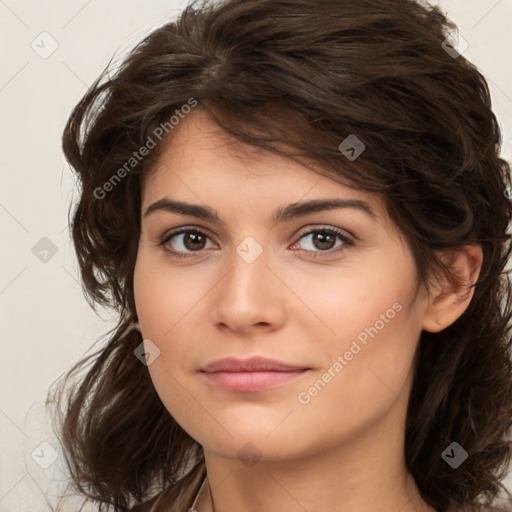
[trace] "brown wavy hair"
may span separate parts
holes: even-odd
[[[438,255],[466,244],[480,243],[485,257],[469,308],[451,325],[439,333],[422,332],[417,351],[415,375],[406,417],[405,459],[424,500],[439,511],[489,509],[506,490],[500,481],[505,476],[511,456],[512,392],[511,338],[512,292],[506,265],[512,249],[507,229],[512,216],[510,166],[500,155],[502,139],[485,78],[464,56],[449,55],[442,42],[457,29],[439,8],[408,0],[231,0],[189,4],[178,18],[151,32],[112,70],[110,64],[75,107],[63,132],[63,150],[78,179],[81,193],[70,222],[87,302],[114,309],[118,322],[98,351],[80,361],[67,373],[58,393],[58,432],[75,489],[104,509],[109,506],[121,512],[167,487],[184,485],[180,478],[187,464],[203,458],[201,447],[174,420],[157,396],[147,369],[133,354],[143,338],[131,325],[137,320],[132,282],[140,231],[141,188],[146,175],[154,166],[164,145],[160,143],[118,180],[112,178],[157,129],[192,99],[225,131],[240,142],[321,167],[322,173],[358,189],[382,194],[389,214],[408,241],[423,283],[439,272],[450,272]],[[470,456],[455,470],[440,457],[444,449],[455,440]],[[338,145],[353,133],[367,148],[352,162],[342,154]],[[74,375],[74,385],[64,394],[64,384]]]

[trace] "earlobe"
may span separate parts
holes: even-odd
[[[483,259],[483,253],[480,245],[464,245],[441,257],[443,261],[452,273],[451,279],[443,275],[431,288],[425,313],[422,324],[422,329],[429,332],[439,332],[453,323],[462,315],[469,305],[474,293],[474,285],[480,273]]]

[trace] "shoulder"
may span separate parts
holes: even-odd
[[[170,512],[188,510],[203,481],[206,476],[206,470],[204,460],[198,463],[188,472],[173,485],[170,485],[157,495],[142,503],[136,505],[129,509],[128,512],[162,512],[160,511]]]

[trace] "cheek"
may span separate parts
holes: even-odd
[[[409,383],[411,366],[421,330],[421,301],[417,300],[415,292],[416,275],[413,260],[407,256],[391,257],[356,267],[346,268],[336,276],[327,273],[305,283],[295,280],[299,290],[297,295],[307,297],[305,314],[295,315],[296,321],[300,322],[300,331],[306,333],[315,346],[315,360],[325,371],[316,387],[320,390],[331,388],[322,398],[314,399],[318,407],[332,400],[341,400],[355,412],[360,409],[362,403],[383,405],[405,391]]]
[[[186,366],[190,357],[190,348],[187,341],[190,337],[191,326],[187,322],[194,306],[205,293],[197,286],[191,286],[190,279],[184,279],[181,272],[170,272],[168,268],[164,268],[152,258],[147,257],[143,251],[139,254],[134,272],[134,286],[135,304],[143,338],[152,342],[158,348],[159,354],[149,366],[148,370],[156,392],[167,409],[179,423],[189,409],[194,406],[188,393],[184,392],[185,386],[181,373]]]
[[[413,375],[411,369],[420,329],[415,309],[407,300],[407,293],[399,294],[394,290],[390,293],[373,294],[370,298],[361,294],[358,300],[349,294],[338,302],[338,307],[331,309],[331,316],[325,320],[334,332],[320,336],[315,341],[315,358],[322,363],[321,368],[314,377],[298,390],[295,400],[298,404],[297,418],[308,426],[308,430],[317,430],[325,433],[326,438],[350,437],[383,418],[393,409],[399,410],[407,404]],[[325,425],[325,418],[329,418],[329,424]]]
[[[157,392],[172,415],[175,411],[175,407],[190,406],[190,395],[183,391],[185,387],[185,379],[198,370],[198,347],[202,342],[207,325],[205,303],[208,299],[208,295],[218,278],[210,282],[207,273],[191,266],[172,269],[170,265],[142,253],[135,266],[134,281],[135,304],[143,338],[151,340],[158,349],[160,355],[147,367]]]
[[[326,267],[325,271],[317,271],[314,276],[297,274],[285,276],[287,282],[293,282],[293,290],[300,301],[292,299],[294,303],[293,322],[300,322],[302,331],[311,333],[315,330],[315,336],[327,347],[331,346],[337,350],[349,348],[351,340],[359,337],[362,342],[378,333],[379,339],[394,330],[394,336],[390,336],[389,343],[408,325],[412,326],[420,321],[415,313],[417,307],[414,288],[416,280],[415,269],[412,260],[402,257],[398,266],[395,258],[391,255],[386,258],[368,258],[364,261],[357,261],[338,269]],[[398,337],[409,337],[410,331]]]
[[[157,340],[164,340],[172,335],[181,322],[186,323],[186,317],[200,301],[207,291],[207,284],[195,274],[178,269],[172,271],[168,265],[161,261],[147,257],[142,253],[138,258],[134,274],[134,290],[136,310],[144,337]]]

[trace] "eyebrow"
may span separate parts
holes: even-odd
[[[274,212],[272,216],[272,222],[277,223],[287,221],[291,219],[323,211],[344,208],[354,209],[362,212],[374,219],[378,218],[371,207],[364,201],[357,199],[347,199],[335,198],[333,199],[316,199],[303,202],[298,202],[280,206]],[[172,200],[167,198],[163,198],[149,205],[144,214],[144,218],[157,211],[162,211],[181,214],[211,221],[224,225],[226,224],[221,218],[217,211],[208,207],[179,201]]]

